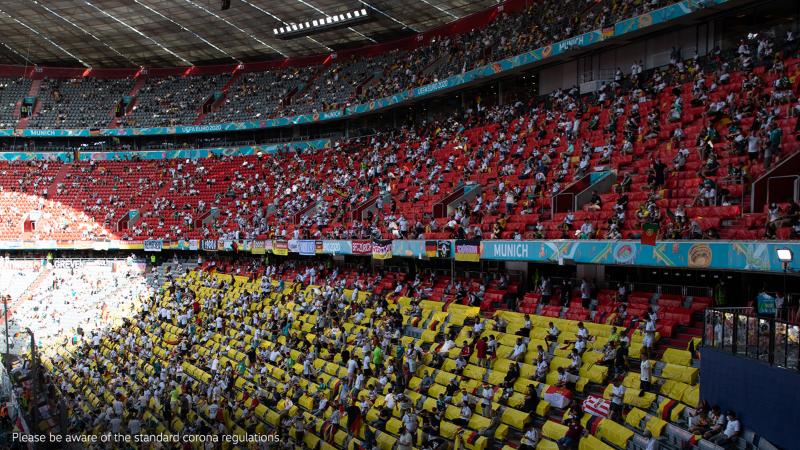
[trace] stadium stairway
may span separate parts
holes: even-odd
[[[6,292],[11,295],[14,302],[10,305],[8,305],[8,312],[9,316],[12,316],[14,311],[27,300],[29,299],[34,291],[47,277],[51,270],[48,269],[41,272],[38,276],[31,284],[13,282]],[[15,299],[14,291],[18,293]],[[4,323],[1,319],[0,321],[0,326]]]
[[[171,261],[163,263],[157,267],[157,270],[154,274],[151,270],[146,273],[146,278],[149,285],[161,286],[167,282],[166,274],[167,270],[166,271],[167,266],[173,267],[176,265]],[[180,264],[188,271],[194,270],[198,265],[196,260],[187,259],[185,260],[179,260]]]
[[[128,94],[128,96],[133,97],[135,97],[138,92],[138,91],[145,82],[147,78],[147,77],[143,76],[139,76],[141,77],[138,77],[136,82]]]
[[[13,302],[8,305],[8,317],[12,319],[8,324],[8,330],[9,338],[22,331],[21,327],[13,320],[13,314],[22,304],[30,298],[32,294],[47,278],[52,271],[48,269],[43,271],[29,284],[25,283],[25,280],[20,280],[19,277],[12,277],[12,282],[4,292],[11,295]],[[12,353],[19,354],[18,345],[8,351],[6,347],[5,337],[1,335],[5,332],[6,317],[2,316],[0,320],[0,348]]]
[[[66,175],[69,171],[71,167],[71,164],[62,164],[58,172],[49,187],[47,193],[47,198],[52,199],[55,197],[59,184],[62,183]]]
[[[155,199],[162,197],[167,193],[171,186],[172,185],[168,183],[164,183],[166,184],[153,194],[144,202],[140,208],[139,213],[139,220],[145,216],[143,215],[153,207],[153,203]],[[137,223],[135,222],[128,224],[128,229],[132,227]]]

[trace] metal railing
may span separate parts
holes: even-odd
[[[784,176],[770,177],[767,181],[767,200],[766,204],[772,203],[774,201],[770,197],[770,182],[779,179],[792,178],[795,180],[794,183],[792,195],[791,194],[792,198],[798,198],[798,187],[800,184],[800,175],[788,175]],[[779,202],[785,201],[782,198]],[[784,197],[788,197],[785,194]]]
[[[553,220],[557,210],[558,200],[558,196],[571,196],[571,200],[569,203],[570,206],[575,203],[575,193],[568,192],[566,193],[562,192],[555,195],[551,198],[551,220]]]
[[[718,186],[722,184],[728,183],[733,184],[738,184],[742,187],[741,191],[742,191],[739,199],[740,201],[739,206],[740,204],[740,217],[744,215],[744,201],[746,188],[745,190],[744,180],[721,180],[716,182]],[[715,206],[716,204],[716,198],[715,200]]]
[[[626,282],[626,286],[630,292],[640,292],[656,294],[664,294],[679,295],[697,297],[711,297],[713,294],[713,288],[707,287],[666,284],[662,283],[636,282]]]
[[[800,371],[798,356],[800,349],[800,324],[777,319],[772,315],[759,315],[753,312],[753,308],[710,308],[706,310],[704,317],[703,345],[712,348],[738,356],[752,359],[776,367],[784,368],[796,371]]]

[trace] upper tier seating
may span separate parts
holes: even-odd
[[[5,128],[14,128],[20,117],[20,113],[14,114],[18,103],[21,103],[24,98],[29,92],[31,86],[32,80],[28,78],[0,78],[0,127]]]
[[[28,128],[40,128],[44,129],[107,128],[113,117],[112,112],[114,108],[130,91],[136,80],[132,79],[102,79],[86,77],[82,79],[51,79],[45,78],[41,83],[37,97],[38,101],[33,116],[28,122]]]
[[[227,123],[319,113],[359,103],[367,103],[434,82],[572,37],[663,6],[664,1],[630,4],[621,0],[606,0],[600,9],[592,1],[579,0],[568,2],[535,2],[526,9],[510,13],[502,12],[485,25],[457,35],[432,37],[424,45],[411,49],[394,50],[343,62],[336,61],[324,66],[293,67],[241,75],[226,74],[159,78],[148,76],[136,94],[134,107],[127,116],[114,123],[114,127],[131,128],[186,126],[196,124]],[[134,85],[136,79],[100,79],[85,77],[79,79],[44,79],[41,85],[38,106],[27,126],[33,128],[103,128],[111,125],[115,107]],[[3,105],[8,110],[0,109],[0,123],[16,123],[18,116],[13,116],[16,105],[28,92],[31,84],[30,79],[22,81],[0,80],[0,84],[20,85]],[[208,114],[199,110],[211,96],[223,92],[228,87],[226,98]],[[230,87],[231,75],[240,77]],[[573,22],[582,17],[578,25]]]
[[[139,90],[135,99],[135,105],[125,121],[120,121],[120,126],[131,127],[168,127],[181,125],[185,126],[193,124],[200,114],[199,110],[208,99],[216,93],[221,93],[230,79],[231,74],[218,74],[220,75],[158,78],[148,78]]]
[[[93,168],[83,163],[73,165],[68,173],[89,175],[60,181],[56,199],[112,229],[128,208],[140,209],[143,220],[117,237],[151,236],[161,238],[268,238],[279,236],[326,238],[446,238],[479,236],[497,239],[576,238],[636,239],[644,223],[658,223],[660,239],[789,239],[799,237],[793,223],[774,222],[783,210],[794,210],[797,205],[781,203],[776,211],[746,211],[749,185],[768,170],[763,151],[770,147],[770,136],[781,138],[781,149],[770,149],[773,164],[797,151],[796,131],[800,108],[796,96],[799,79],[792,83],[785,75],[798,69],[798,59],[780,59],[786,52],[777,53],[779,64],[772,68],[743,52],[757,53],[745,45],[737,52],[718,52],[686,62],[675,55],[669,69],[620,78],[594,94],[578,95],[577,89],[487,109],[368,137],[334,141],[332,148],[248,157],[222,156],[203,161],[114,162]],[[551,214],[551,197],[592,170],[618,170],[617,185],[577,211]],[[449,217],[431,218],[432,206],[463,185],[480,184],[484,193]],[[24,192],[42,194],[54,180],[40,177],[33,187],[30,173],[23,183]],[[353,220],[358,207],[378,195],[384,200],[377,211]],[[222,214],[200,228],[194,223],[215,206]],[[318,72],[316,67],[299,74],[283,73],[290,85]],[[4,188],[18,190],[18,178],[5,176],[0,179]],[[232,86],[259,86],[258,82],[243,75]],[[195,80],[205,86],[224,82],[219,78]],[[116,206],[100,196],[107,189]],[[755,134],[747,139],[745,130],[756,128]],[[159,196],[153,196],[161,186],[167,186]]]

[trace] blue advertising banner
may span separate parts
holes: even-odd
[[[337,240],[331,241],[323,241],[323,254],[337,254],[348,255],[352,253],[351,241]]]
[[[300,240],[298,247],[298,253],[301,255],[316,255],[316,245],[315,241],[311,240]]]
[[[570,51],[576,46],[584,46],[601,41],[611,36],[617,36],[680,17],[693,12],[690,2],[695,9],[700,6],[697,0],[685,0],[679,3],[614,24],[613,33],[609,30],[605,33],[599,29],[538,49],[519,55],[430,84],[416,88],[365,104],[355,105],[342,110],[329,111],[316,114],[238,123],[168,127],[106,129],[98,130],[80,129],[62,130],[10,129],[0,130],[0,136],[48,137],[69,136],[119,136],[164,135],[246,130],[287,126],[336,119],[351,115],[369,112],[415,98],[430,94],[484,77],[512,69]],[[723,3],[729,0],[708,0],[707,3]]]
[[[776,253],[777,248],[789,248],[795,251],[800,250],[800,245],[792,243],[719,241],[711,243],[706,241],[670,242],[659,242],[653,247],[642,247],[638,241],[560,241],[536,241],[484,240],[481,244],[481,259],[555,262],[561,259],[570,259],[578,263],[595,264],[631,264],[652,266],[747,270],[782,270]],[[795,261],[793,267],[799,266],[800,261]]]

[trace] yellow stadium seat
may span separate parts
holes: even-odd
[[[599,439],[590,435],[586,435],[588,436],[583,437],[579,442],[578,450],[612,450],[614,448],[604,443]]]
[[[446,439],[451,440],[455,438],[456,433],[460,428],[456,425],[449,422],[442,421],[440,425],[440,436]]]
[[[583,378],[586,378],[590,381],[597,383],[602,383],[608,376],[608,367],[592,364],[584,363],[579,371],[579,375]]]
[[[537,406],[536,413],[538,415],[541,417],[545,417],[550,408],[550,403],[546,401],[542,400],[541,399]]]
[[[676,381],[679,381],[691,385],[695,385],[700,371],[696,368],[682,366],[674,364],[666,364],[661,372],[661,377]]]
[[[386,427],[386,431],[394,435],[398,435],[399,437],[399,432],[402,427],[403,429],[403,423],[398,420],[394,418],[392,418],[387,422]]]
[[[485,427],[490,423],[489,419],[484,417],[477,412],[472,415],[468,424],[468,428],[474,430],[479,430]]]
[[[699,396],[699,385],[695,385],[697,386],[692,386],[687,389],[683,394],[682,402],[686,404],[692,406],[698,406],[700,401]]]
[[[320,441],[320,438],[313,434],[307,432],[304,437],[303,442],[305,442],[309,447],[310,448],[316,448]]]
[[[439,333],[438,331],[432,330],[426,330],[421,333],[421,339],[422,341],[431,343],[436,342],[436,339]]]
[[[517,429],[523,429],[530,419],[530,413],[524,413],[515,409],[508,407],[510,408],[506,408],[501,417],[501,422],[509,425]]]
[[[428,394],[429,399],[438,399],[439,394],[445,394],[446,396],[446,389],[445,387],[438,384],[433,384],[428,390],[427,396]]]
[[[677,401],[682,401],[685,391],[691,387],[684,383],[676,381],[670,380],[665,380],[664,384],[662,385],[659,393],[663,395],[673,399]]]
[[[392,450],[396,443],[397,439],[391,436],[387,433],[382,433],[376,437],[379,447],[383,450]]]
[[[493,438],[499,441],[505,441],[507,437],[509,431],[509,427],[505,424],[501,423],[496,429]]]
[[[553,440],[557,440],[563,437],[567,431],[568,427],[564,425],[558,424],[552,421],[547,420],[542,428],[542,435],[548,438]]]
[[[555,442],[548,440],[545,439],[541,439],[537,445],[536,450],[560,450],[558,446]]]
[[[483,380],[485,374],[487,370],[485,368],[479,367],[475,365],[469,364],[464,369],[462,373],[466,377],[477,380]]]
[[[656,400],[656,395],[652,393],[648,392],[641,397],[638,396],[640,391],[639,389],[628,388],[625,393],[624,400],[623,398],[624,403],[629,405],[638,407],[644,409],[649,408],[652,403]]]
[[[621,448],[626,448],[628,440],[634,435],[634,432],[625,427],[607,419],[602,419],[599,433],[602,438]]]
[[[634,408],[629,411],[624,421],[629,425],[635,428],[641,428],[640,423],[643,418],[648,414],[638,408]]]

